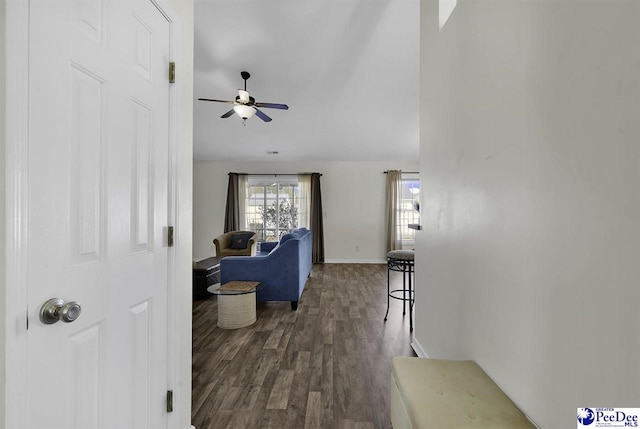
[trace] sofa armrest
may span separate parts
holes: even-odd
[[[242,281],[264,281],[265,273],[272,264],[269,260],[267,256],[230,256],[222,259],[220,263],[221,273],[221,282],[224,283],[235,280]]]
[[[272,251],[279,243],[278,241],[264,241],[262,242],[261,243],[261,253],[267,253]]]
[[[249,251],[248,251],[250,256],[255,256],[257,252],[257,247],[256,236],[254,233],[254,236],[250,239],[248,243],[248,247]]]
[[[231,234],[232,233],[228,232],[218,236],[218,237],[214,238],[213,242],[215,246],[217,256],[221,256],[223,254],[224,250],[228,248],[230,246]]]

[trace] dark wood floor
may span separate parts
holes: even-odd
[[[415,356],[410,346],[408,314],[403,320],[401,302],[392,300],[388,322],[383,322],[386,305],[386,264],[326,264],[315,265],[308,281],[297,311],[291,311],[289,303],[258,303],[257,321],[253,326],[236,330],[224,330],[217,327],[217,303],[215,297],[193,303],[193,375],[192,422],[197,429],[230,428],[389,428],[389,384],[392,356]],[[392,273],[392,283],[401,284],[401,273]]]

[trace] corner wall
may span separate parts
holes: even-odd
[[[438,0],[421,1],[421,151],[423,230],[417,238],[416,344],[431,357],[476,360],[513,401],[541,428],[573,427],[577,407],[638,407],[640,403],[640,262],[640,3],[634,0],[598,1],[554,0],[460,0],[441,33],[437,30]]]
[[[261,173],[279,173],[318,172],[323,174],[321,181],[325,243],[325,262],[352,262],[357,263],[384,262],[386,253],[385,248],[384,218],[385,178],[384,171],[390,169],[401,169],[405,171],[417,171],[418,162],[395,161],[381,162],[317,162],[194,162],[194,258],[198,260],[214,255],[215,251],[212,240],[223,232],[228,176],[228,172]]]

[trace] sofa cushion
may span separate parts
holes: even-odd
[[[235,233],[232,235],[230,249],[245,249],[248,247],[248,243],[251,237],[255,234],[251,232],[249,233]]]
[[[292,232],[293,233],[288,233],[282,236],[280,240],[280,244],[284,244],[287,241],[291,239],[296,238],[295,234]]]
[[[303,237],[309,230],[303,227],[295,229],[292,231],[282,236],[280,240],[280,244],[282,244],[287,241],[291,239],[299,239]]]

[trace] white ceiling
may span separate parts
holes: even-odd
[[[419,130],[419,0],[195,0],[194,160],[262,161],[323,160],[359,161],[418,160]],[[233,106],[228,104],[197,101],[197,98],[234,99],[243,83],[240,73],[243,69],[252,73],[246,87],[257,102],[287,103],[290,110],[260,109],[274,120],[268,124],[256,117],[247,120],[246,128],[237,114],[223,120],[219,117]],[[280,151],[279,155],[268,155],[266,151]]]

